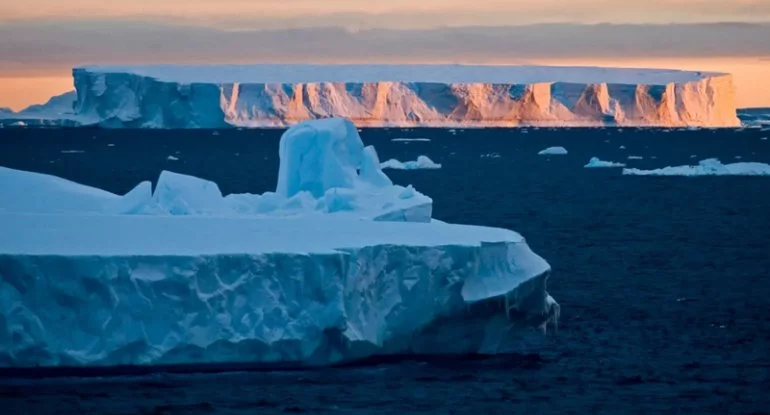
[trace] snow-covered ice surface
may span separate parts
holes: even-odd
[[[671,70],[578,67],[433,65],[294,65],[127,66],[84,66],[72,70],[78,97],[74,107],[76,115],[108,127],[197,128],[287,126],[306,120],[333,117],[347,117],[360,126],[396,126],[475,127],[537,125],[571,126],[622,125],[657,126],[740,126],[735,107],[732,78],[728,74]]]
[[[416,160],[403,162],[395,159],[390,159],[382,163],[381,164],[381,168],[386,169],[411,170],[424,169],[441,169],[441,164],[436,163],[426,156],[420,154]]]
[[[625,167],[625,164],[623,163],[608,161],[603,161],[596,157],[592,157],[589,161],[584,167],[587,168],[616,168]]]
[[[364,147],[356,130],[349,121],[333,119],[299,125],[286,132],[281,139],[279,180],[275,194],[223,196],[217,184],[204,179],[163,171],[153,191],[151,182],[142,182],[124,197],[47,175],[0,168],[0,311],[0,367],[92,366],[230,363],[285,365],[323,365],[386,354],[501,353],[526,347],[527,333],[539,333],[558,319],[559,307],[545,290],[550,267],[516,232],[500,229],[447,224],[430,218],[431,200],[411,187],[394,186],[380,168],[374,147]]]
[[[741,162],[725,164],[714,158],[699,161],[698,165],[671,166],[659,169],[649,170],[645,170],[630,168],[623,169],[623,175],[675,176],[714,176],[731,175],[754,176],[770,176],[770,165],[764,163],[752,162]]]
[[[538,155],[567,155],[568,153],[567,149],[563,147],[557,147],[549,147],[545,149],[538,152]]]
[[[281,138],[279,177],[276,191],[262,194],[231,194],[224,197],[215,183],[199,178],[166,171],[161,173],[154,193],[141,192],[143,200],[135,192],[128,201],[121,201],[121,196],[84,186],[51,176],[0,168],[0,211],[51,213],[72,212],[144,214],[157,215],[203,215],[292,216],[338,214],[363,219],[430,222],[432,212],[432,200],[411,187],[395,186],[382,171],[375,149],[370,146],[365,148],[355,127],[349,121],[341,119],[327,119],[303,123],[289,129]],[[168,156],[171,162],[179,159],[175,156]]]

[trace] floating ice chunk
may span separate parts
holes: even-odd
[[[152,198],[153,208],[157,209],[157,213],[165,213],[173,215],[200,215],[225,214],[227,211],[221,191],[216,183],[200,178],[167,171],[163,171],[160,175],[155,191]]]
[[[391,139],[391,141],[396,142],[428,142],[432,141],[428,138],[393,138],[395,139]]]
[[[16,121],[18,122],[11,123],[10,126],[13,127],[25,127],[28,125],[23,121]]]
[[[381,164],[381,168],[385,169],[386,168],[404,170],[431,169],[439,169],[443,166],[434,162],[425,155],[418,156],[416,161],[412,161],[402,162],[395,159],[391,159],[386,161]]]
[[[741,162],[729,164],[723,164],[716,158],[701,160],[697,166],[671,166],[659,169],[650,170],[628,169],[623,170],[624,175],[676,176],[710,176],[733,175],[764,176],[770,176],[770,165],[764,163],[750,162]]]
[[[631,155],[626,158],[629,160],[641,160],[645,157],[639,156]]]
[[[298,124],[287,131],[282,137],[279,148],[280,163],[277,188],[276,192],[288,198],[301,191],[308,191],[315,197],[320,199],[329,188],[355,188],[359,180],[357,170],[361,164],[364,146],[354,125],[348,120],[333,118]]]
[[[492,153],[481,154],[480,158],[501,158],[501,156],[499,153],[494,152]],[[450,153],[453,154],[455,153]]]
[[[179,158],[173,155],[169,155],[167,158],[168,161],[178,161],[179,159]]]
[[[768,137],[762,137],[759,139],[764,141],[768,140]]]
[[[559,146],[555,146],[557,147],[549,147],[545,149],[538,152],[538,155],[567,155],[568,153],[567,149],[563,147]]]
[[[589,161],[584,167],[587,168],[612,168],[625,167],[625,164],[616,162],[608,161],[603,161],[596,157],[592,157]]]
[[[59,152],[62,154],[81,154],[86,152],[83,150],[63,150]]]
[[[623,145],[622,145],[618,147],[620,148],[619,149],[623,150],[627,148]]]

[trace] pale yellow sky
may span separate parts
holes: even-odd
[[[735,76],[738,106],[770,106],[770,0],[301,0],[0,0],[0,106],[17,110],[73,88],[69,69],[84,64],[307,62],[418,62],[541,64],[564,64],[594,66],[654,67],[731,72]],[[732,22],[740,24],[701,25],[705,22]],[[461,33],[444,27],[463,27]]]

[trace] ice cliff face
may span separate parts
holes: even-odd
[[[17,237],[0,239],[0,366],[50,366],[224,363],[242,362],[292,365],[327,364],[384,354],[501,353],[526,349],[528,332],[553,320],[559,308],[544,290],[550,266],[529,249],[521,237],[512,232],[443,224],[420,224],[338,220],[276,219],[135,216],[0,214],[0,226]]]
[[[639,69],[515,66],[392,65],[254,65],[250,66],[184,66],[82,67],[73,70],[78,97],[74,107],[77,116],[113,127],[190,128],[217,128],[229,126],[285,126],[308,120],[331,117],[346,117],[359,126],[403,126],[470,127],[536,125],[574,126],[619,125],[630,126],[698,126],[727,127],[741,125],[735,112],[733,79],[728,74]]]

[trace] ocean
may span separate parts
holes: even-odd
[[[674,413],[765,414],[770,412],[770,177],[622,177],[620,169],[583,169],[591,156],[643,169],[695,163],[714,156],[724,162],[745,161],[770,162],[770,132],[759,129],[705,130],[632,129],[526,129],[467,130],[425,129],[363,129],[363,142],[375,145],[382,161],[393,157],[403,161],[426,155],[443,166],[440,170],[386,171],[397,184],[411,184],[434,199],[434,217],[445,221],[508,228],[518,231],[554,267],[548,288],[563,310],[558,332],[549,332],[542,349],[534,354],[460,359],[429,357],[305,371],[240,371],[221,373],[159,373],[96,377],[15,377],[0,369],[0,406],[6,414],[81,414],[412,413],[568,413],[593,414]],[[53,174],[122,194],[142,180],[155,180],[164,169],[217,181],[223,193],[273,191],[277,175],[279,130],[184,130],[21,129],[0,129],[0,166]],[[549,146],[565,146],[570,153],[565,156],[537,156],[537,152]],[[427,138],[432,141],[404,142],[394,138]]]

